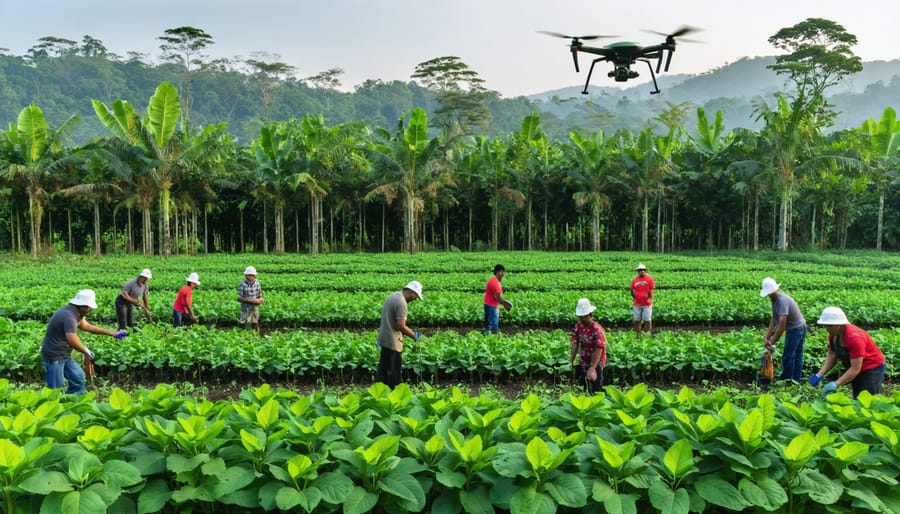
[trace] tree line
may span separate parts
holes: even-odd
[[[0,249],[37,255],[47,251],[172,253],[233,252],[419,251],[425,249],[534,249],[675,251],[687,249],[900,247],[897,198],[900,127],[893,108],[886,107],[856,129],[827,133],[836,113],[824,93],[840,79],[862,69],[851,50],[857,39],[830,20],[810,19],[774,34],[769,41],[786,52],[770,67],[794,86],[768,100],[758,99],[753,114],[764,128],[727,130],[722,113],[696,108],[697,125],[690,130],[681,123],[691,106],[671,103],[641,130],[572,130],[562,139],[549,136],[543,114],[524,111],[515,129],[492,135],[486,131],[497,96],[458,57],[442,57],[419,64],[412,77],[421,82],[422,102],[384,125],[360,118],[328,126],[323,113],[279,120],[258,119],[254,137],[245,145],[229,129],[227,121],[206,124],[190,113],[198,92],[199,51],[212,41],[205,32],[189,27],[173,28],[160,38],[177,85],[163,80],[141,109],[113,94],[89,101],[94,118],[107,133],[80,144],[68,140],[78,116],[50,124],[37,102],[24,108],[0,137],[0,212]],[[291,82],[277,61],[256,59],[255,71],[264,104]],[[331,70],[310,79],[332,86],[340,70]],[[43,51],[64,54],[56,41]],[[33,61],[50,58],[33,49]]]

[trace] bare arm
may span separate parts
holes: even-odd
[[[836,364],[837,358],[836,354],[829,348],[828,353],[824,362],[821,368],[816,374],[820,377],[824,377],[833,367]]]
[[[838,386],[846,384],[851,382],[858,376],[861,371],[863,361],[863,357],[859,357],[850,360],[850,367],[846,370],[844,374],[839,377],[835,382]]]
[[[406,325],[406,319],[397,319],[397,324],[398,330],[402,333],[412,338],[415,338],[415,332]]]
[[[503,298],[502,293],[494,293],[494,299],[499,303],[503,305],[506,309],[506,310],[510,310],[512,306],[512,304],[508,301]]]
[[[115,337],[116,333],[115,331],[95,326],[87,322],[86,319],[82,318],[77,326],[80,329],[90,333],[101,335],[106,335],[110,336]],[[76,333],[75,338],[80,343],[80,338],[79,340]],[[70,334],[66,334],[68,340]]]

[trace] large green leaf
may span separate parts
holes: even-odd
[[[408,474],[388,472],[377,482],[377,487],[382,490],[397,497],[424,507],[425,503],[425,494],[419,481],[414,477]]]
[[[374,508],[378,501],[378,495],[369,492],[362,488],[357,486],[350,491],[342,504],[344,514],[363,514],[368,512]]]
[[[680,488],[673,491],[660,481],[656,481],[648,490],[648,494],[652,505],[659,510],[661,514],[686,514],[689,512],[690,500],[687,490]]]
[[[42,470],[22,481],[18,486],[23,490],[32,494],[45,495],[55,492],[65,492],[73,490],[72,484],[64,473],[58,471]]]
[[[343,474],[338,472],[328,472],[320,475],[314,482],[315,486],[319,489],[325,502],[332,504],[339,504],[344,500],[353,488],[353,483],[351,479]]]
[[[816,470],[810,469],[802,469],[798,476],[800,484],[791,490],[795,493],[806,493],[810,499],[817,503],[828,505],[834,504],[842,495],[844,488],[840,482],[832,480]]]
[[[148,481],[142,489],[138,498],[138,513],[141,514],[159,512],[171,498],[171,491],[163,479],[155,478]]]
[[[740,494],[736,488],[728,482],[721,478],[707,475],[702,477],[696,482],[695,487],[697,492],[704,500],[715,505],[738,511],[742,510],[750,505]]]
[[[469,514],[493,514],[495,511],[492,505],[489,492],[486,487],[478,486],[469,491],[463,490],[459,492],[459,501],[461,506]]]
[[[588,495],[583,482],[578,474],[559,473],[546,483],[544,487],[558,504],[569,507],[581,507],[586,504]]]
[[[50,131],[48,124],[41,109],[35,104],[31,104],[20,111],[17,120],[17,126],[19,141],[24,144],[25,149],[24,156],[26,160],[25,164],[32,167],[42,156],[49,143]]]
[[[666,468],[671,474],[672,478],[677,480],[683,477],[694,465],[692,449],[690,442],[686,439],[680,439],[669,448],[666,452],[663,461]]]
[[[555,514],[557,510],[557,505],[549,495],[541,493],[535,490],[533,486],[530,486],[521,488],[513,494],[510,504],[510,510],[511,514]]]
[[[175,131],[181,115],[179,98],[177,89],[170,82],[162,82],[156,89],[148,104],[145,126],[154,142],[158,152],[164,153]]]
[[[742,478],[739,483],[738,489],[743,497],[754,506],[759,507],[767,511],[774,511],[783,505],[787,503],[788,499],[787,493],[776,481],[766,477],[755,482],[747,478]]]

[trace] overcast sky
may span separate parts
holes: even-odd
[[[486,81],[485,86],[510,97],[583,84],[590,60],[582,56],[582,73],[575,74],[566,41],[535,33],[542,29],[576,35],[609,34],[646,45],[659,43],[660,38],[641,29],[670,32],[685,24],[705,29],[689,36],[707,43],[680,45],[672,63],[671,73],[701,73],[747,56],[773,55],[778,52],[766,41],[775,32],[810,17],[826,18],[840,23],[860,40],[854,51],[865,60],[890,60],[900,58],[900,37],[897,26],[900,15],[900,0],[757,0],[753,2],[725,0],[622,0],[445,0],[30,0],[23,2],[0,0],[0,47],[21,56],[43,36],[54,36],[79,41],[85,34],[101,40],[110,51],[124,56],[129,50],[147,54],[150,62],[158,61],[160,35],[169,28],[191,26],[205,30],[216,42],[206,53],[211,57],[247,57],[258,51],[280,55],[280,60],[296,67],[298,77],[307,77],[331,68],[343,68],[342,89],[348,90],[367,79],[408,81],[417,64],[439,56],[457,55]],[[591,83],[613,85],[599,64]],[[645,65],[636,69],[646,75]]]

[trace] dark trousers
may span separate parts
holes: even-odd
[[[121,295],[116,296],[115,307],[119,330],[123,330],[134,327],[133,305],[125,300]]]
[[[853,397],[856,398],[863,390],[867,390],[872,394],[880,394],[882,391],[882,386],[887,367],[883,364],[879,366],[859,373],[851,383]]]
[[[594,394],[602,391],[603,373],[603,368],[598,365],[597,372],[597,378],[593,381],[589,381],[586,376],[587,369],[588,368],[580,365],[576,367],[576,382],[584,385],[588,394]]]
[[[402,381],[401,373],[402,367],[402,353],[388,348],[380,347],[380,354],[379,364],[376,376],[376,381],[381,382],[387,385],[392,389]]]

